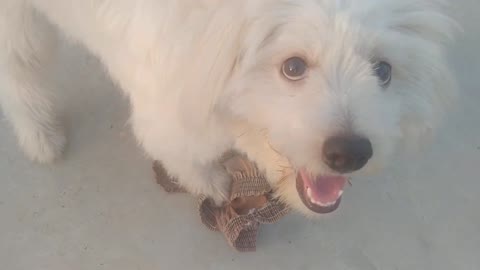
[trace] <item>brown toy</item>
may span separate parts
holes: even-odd
[[[263,175],[259,174],[255,165],[243,156],[232,152],[225,155],[221,162],[231,177],[232,181],[229,203],[221,207],[217,207],[210,199],[203,196],[199,198],[199,211],[200,217],[204,225],[211,230],[222,232],[230,245],[237,250],[243,252],[256,250],[256,240],[258,231],[260,224],[269,224],[277,221],[288,213],[289,209],[282,203],[277,200],[272,198],[272,191]],[[177,184],[176,180],[169,177],[160,162],[156,161],[153,166],[156,176],[157,181],[168,193],[185,193],[186,191]]]

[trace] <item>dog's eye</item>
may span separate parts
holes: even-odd
[[[297,81],[302,79],[305,77],[307,69],[307,65],[306,63],[302,58],[298,57],[294,57],[287,59],[283,64],[282,69],[283,75],[288,79],[293,81]]]
[[[375,74],[378,78],[382,87],[387,87],[390,83],[392,76],[392,66],[388,63],[384,61],[380,61],[374,64],[374,70]]]

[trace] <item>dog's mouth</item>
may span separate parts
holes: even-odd
[[[333,212],[339,207],[345,184],[347,181],[346,177],[339,175],[333,175],[311,176],[306,170],[302,169],[297,173],[296,184],[297,190],[300,197],[305,206],[313,212],[323,214]]]

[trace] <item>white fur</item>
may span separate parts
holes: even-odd
[[[130,99],[132,107],[131,119],[134,132],[139,142],[153,159],[161,160],[169,172],[191,191],[212,196],[221,203],[227,191],[226,175],[216,161],[225,151],[234,148],[245,153],[266,172],[279,197],[301,212],[310,213],[302,204],[295,189],[295,168],[304,167],[317,174],[330,173],[320,158],[322,143],[327,137],[347,130],[368,137],[372,142],[375,154],[366,169],[385,163],[400,141],[412,142],[436,126],[454,93],[454,84],[445,62],[443,44],[451,38],[455,24],[442,11],[443,2],[438,0],[106,0],[0,0],[0,65],[6,84],[0,88],[0,101],[6,115],[13,125],[21,146],[30,157],[41,162],[51,162],[61,154],[65,139],[49,94],[50,84],[44,75],[55,54],[55,30],[45,21],[43,16],[70,38],[83,44],[102,61],[115,81]],[[304,56],[310,65],[308,77],[300,83],[291,83],[282,78],[280,68],[283,61],[292,56]],[[387,59],[393,66],[393,80],[388,89],[382,89],[372,71],[372,60]]]

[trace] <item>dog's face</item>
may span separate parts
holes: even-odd
[[[334,211],[339,203],[347,178],[353,174],[382,166],[387,162],[401,140],[411,141],[432,129],[444,110],[454,88],[445,64],[442,43],[447,40],[452,29],[451,21],[437,10],[431,1],[410,0],[320,1],[269,1],[255,6],[256,12],[251,19],[249,29],[246,33],[242,54],[234,71],[231,88],[227,93],[226,103],[233,116],[246,120],[252,128],[264,130],[273,149],[288,159],[296,175],[288,180],[270,179],[281,198],[295,208],[305,213],[324,213]]]

